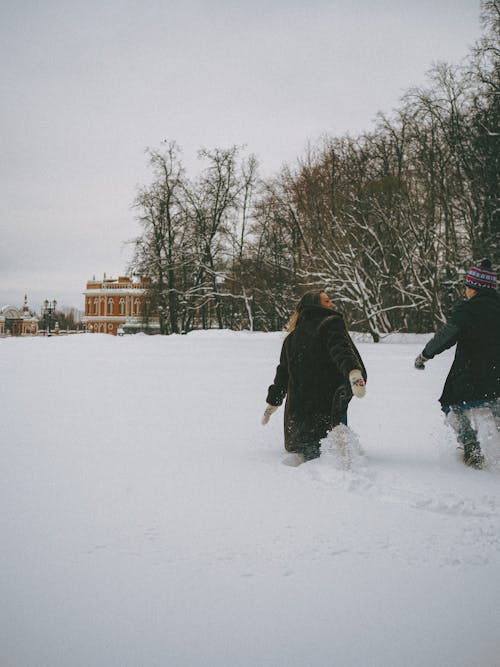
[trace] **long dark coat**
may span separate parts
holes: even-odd
[[[455,309],[449,322],[440,329],[424,348],[423,355],[429,359],[456,344],[456,353],[441,396],[439,400],[442,405],[456,405],[469,402],[494,400],[500,396],[500,298],[494,289],[483,289],[470,299],[459,304]]]
[[[351,370],[360,368],[366,381],[366,371],[358,351],[349,336],[341,313],[318,306],[310,306],[301,311],[294,331],[287,336],[283,344],[279,362],[273,384],[269,388],[266,401],[272,405],[281,405],[286,395],[284,423],[285,447],[288,451],[304,453],[307,447],[316,447],[332,427],[339,423],[341,414],[345,411],[353,395],[348,377]]]

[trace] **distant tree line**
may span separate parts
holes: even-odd
[[[39,321],[39,326],[40,330],[54,330],[56,326],[61,330],[75,331],[82,328],[81,319],[81,314],[79,310],[75,308],[70,308],[66,307],[54,311],[49,315],[42,310]],[[30,313],[35,316],[35,312]]]
[[[347,316],[351,329],[370,332],[374,340],[391,331],[427,332],[445,320],[450,304],[460,293],[465,270],[470,262],[488,255],[494,264],[500,265],[499,152],[500,113],[500,0],[482,1],[483,35],[461,66],[437,64],[429,74],[426,87],[409,89],[392,115],[379,114],[373,131],[354,137],[324,137],[293,165],[286,165],[271,179],[260,179],[255,157],[244,155],[240,148],[201,150],[202,171],[194,181],[187,177],[177,145],[172,142],[148,153],[154,180],[139,191],[135,202],[141,227],[131,268],[154,278],[149,307],[160,314],[161,331],[167,334],[212,327],[276,331],[284,327],[295,301],[305,289],[326,288]]]

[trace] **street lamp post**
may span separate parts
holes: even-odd
[[[57,301],[54,299],[51,303],[46,299],[44,302],[44,306],[42,312],[43,317],[45,321],[45,327],[46,335],[51,336],[51,331],[50,331],[52,316],[56,311]]]
[[[162,305],[160,305],[157,307],[159,319],[160,333],[162,336],[165,332],[165,320],[164,309]]]

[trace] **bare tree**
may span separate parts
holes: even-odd
[[[136,198],[135,205],[139,212],[139,220],[143,228],[143,234],[135,240],[136,250],[133,265],[136,269],[153,277],[151,299],[160,316],[160,333],[179,333],[178,278],[178,271],[182,263],[182,255],[179,251],[183,246],[184,229],[183,206],[181,198],[184,191],[184,169],[180,161],[179,150],[175,143],[167,143],[163,151],[149,151],[150,162],[154,175],[153,183],[148,187],[141,188]]]

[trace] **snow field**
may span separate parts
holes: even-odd
[[[359,343],[369,374],[366,398],[353,400],[349,409],[350,429],[337,428],[324,442],[322,458],[297,467],[283,465],[281,408],[264,428],[260,420],[281,347],[282,334],[199,332],[187,336],[118,338],[90,335],[61,338],[0,340],[1,418],[0,583],[3,601],[0,616],[0,644],[8,667],[253,665],[286,666],[497,666],[499,649],[500,473],[493,467],[482,472],[465,468],[457,458],[453,435],[444,425],[437,400],[450,363],[452,351],[430,361],[423,372],[413,370],[413,359],[423,347],[421,338],[401,338],[387,344]],[[489,439],[492,461],[500,449],[496,432]]]

